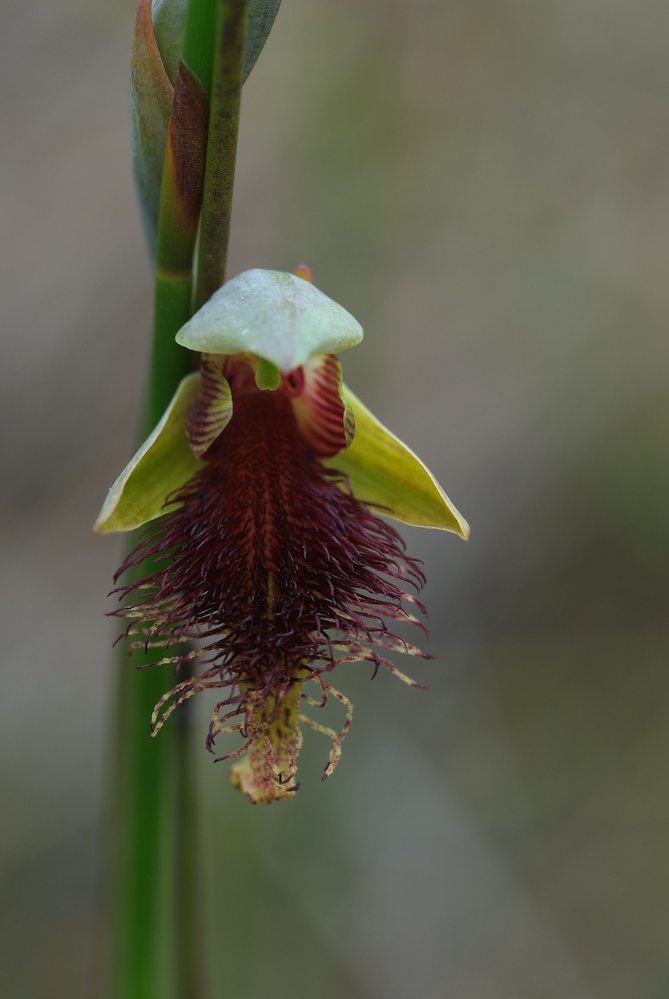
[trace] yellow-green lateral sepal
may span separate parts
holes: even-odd
[[[280,371],[288,372],[301,366],[311,357],[318,354],[336,354],[359,343],[363,335],[362,327],[352,315],[309,282],[294,274],[260,269],[254,269],[242,273],[224,284],[179,331],[176,337],[177,343],[191,350],[220,355],[248,353],[259,357]]]
[[[161,420],[111,487],[94,527],[96,532],[105,533],[133,530],[155,519],[165,513],[165,503],[168,496],[187,482],[204,465],[193,453],[186,439],[185,428],[189,408],[199,392],[200,373],[193,373],[182,380]]]
[[[384,507],[386,515],[407,524],[450,531],[465,539],[469,536],[469,527],[430,471],[410,449],[384,426],[348,388],[344,386],[344,400],[353,411],[355,419],[355,435],[349,447],[324,463],[345,473],[356,498]]]

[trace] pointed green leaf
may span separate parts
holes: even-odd
[[[155,258],[159,204],[164,152],[173,97],[173,91],[184,39],[188,0],[138,0],[133,49],[131,79],[131,134],[134,176],[147,239],[151,255]],[[243,81],[247,79],[266,41],[279,9],[281,0],[250,0],[243,74]]]
[[[164,66],[154,32],[152,19],[151,0],[139,0],[136,11],[131,68],[131,140],[134,178],[146,235],[151,255],[155,255],[161,179],[168,124],[172,106],[173,88]]]
[[[244,83],[254,66],[264,46],[276,18],[281,4],[281,0],[250,0],[249,7],[243,77]]]
[[[346,473],[356,498],[386,507],[388,516],[407,524],[451,531],[465,540],[469,534],[469,527],[427,467],[408,447],[386,428],[348,388],[344,385],[344,397],[355,416],[355,434],[349,449],[328,460],[326,464]]]
[[[250,353],[270,362],[282,371],[289,371],[300,366],[315,354],[338,353],[360,342],[363,334],[362,328],[352,315],[306,280],[293,274],[253,268],[225,283],[176,335],[177,343],[192,350],[217,354]]]
[[[151,4],[154,29],[157,43],[168,76],[174,86],[178,64],[183,42],[188,0],[152,0]],[[250,0],[249,6],[243,74],[244,83],[254,66],[264,46],[280,8],[281,0]]]
[[[165,498],[184,485],[203,465],[194,455],[186,439],[185,426],[189,408],[198,395],[200,387],[200,373],[193,373],[182,380],[170,404],[156,427],[112,486],[93,529],[100,533],[133,530],[164,514]]]
[[[175,83],[179,61],[181,55],[186,22],[188,0],[151,0],[151,12],[155,38],[165,70],[173,87]]]

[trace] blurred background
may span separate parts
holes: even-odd
[[[356,719],[334,779],[320,783],[328,748],[322,737],[306,733],[300,793],[292,804],[254,810],[202,748],[198,770],[208,838],[207,871],[220,996],[339,999],[664,999],[669,993],[669,776],[667,349],[669,306],[669,9],[663,0],[338,0],[286,0],[266,49],[245,89],[230,274],[254,265],[286,269],[308,261],[320,286],[364,322],[365,344],[344,357],[346,379],[377,413],[427,460],[472,525],[472,540],[406,529],[407,544],[426,564],[434,662],[414,667],[428,694],[354,666],[337,683],[355,701]],[[127,136],[128,72],[133,0],[35,0],[0,12],[2,104],[2,437],[3,694],[0,721],[3,996],[51,999],[89,996],[100,936],[101,841],[106,822],[115,681],[108,590],[121,545],[89,532],[106,489],[131,454],[150,324],[151,274],[133,194]]]

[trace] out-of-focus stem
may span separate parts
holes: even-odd
[[[149,734],[149,721],[154,704],[174,682],[169,668],[139,670],[132,668],[150,662],[150,656],[135,654],[122,658],[117,729],[116,831],[114,859],[112,949],[108,978],[108,993],[111,999],[168,999],[174,992],[178,962],[175,944],[175,861],[180,840],[179,823],[189,822],[189,835],[194,835],[194,816],[185,816],[177,806],[183,769],[179,759],[186,733],[177,726],[169,726],[153,741]],[[208,103],[215,31],[216,0],[190,0],[182,59],[177,77],[161,186],[152,344],[141,434],[142,439],[153,429],[182,377],[192,369],[195,356],[175,343],[175,334],[190,316],[192,307],[192,267],[202,193],[208,122]],[[138,571],[142,576],[151,570],[148,565]]]
[[[194,299],[194,309],[199,308],[224,281],[228,245],[236,155],[247,13],[247,0],[218,0],[209,121],[199,243],[197,284]],[[205,996],[207,971],[206,950],[207,934],[203,927],[204,900],[201,892],[200,845],[198,840],[197,801],[191,764],[192,748],[188,729],[182,725],[177,760],[178,826],[176,888],[179,999],[201,999]]]
[[[197,817],[187,716],[164,729],[155,741],[149,737],[149,720],[154,705],[175,680],[169,668],[133,670],[151,661],[151,654],[136,653],[121,662],[118,722],[113,942],[107,989],[111,999],[168,999],[176,993],[180,999],[202,999],[204,992],[203,934],[199,930],[203,907],[199,894]],[[229,235],[247,14],[247,0],[190,0],[164,161],[158,230],[153,336],[141,432],[142,439],[155,427],[181,378],[191,370],[197,356],[175,344],[175,335],[191,314],[223,282]],[[202,212],[197,289],[193,297],[193,257]],[[152,568],[146,564],[137,573],[147,575]]]
[[[186,713],[182,712],[181,717],[175,720],[178,730],[178,740],[175,776],[176,786],[177,830],[175,883],[176,975],[176,987],[178,999],[205,999],[210,968],[207,952],[208,936],[206,932],[205,902],[200,861],[200,827],[193,755],[193,737]]]

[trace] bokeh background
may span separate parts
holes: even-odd
[[[382,418],[426,458],[473,526],[471,541],[406,529],[408,545],[426,563],[435,662],[415,667],[429,694],[353,666],[338,682],[356,703],[356,719],[335,778],[320,784],[328,745],[307,732],[300,794],[292,804],[253,810],[202,748],[198,767],[208,842],[206,864],[220,995],[240,999],[451,999],[664,999],[669,993],[669,676],[667,672],[669,200],[669,9],[663,0],[285,0],[275,30],[245,90],[231,267],[311,265],[321,287],[363,320],[365,344],[345,357],[346,379]],[[38,0],[3,5],[0,15],[2,130],[2,519],[3,692],[0,723],[3,996],[57,999],[90,995],[101,934],[100,848],[106,823],[115,680],[106,595],[120,544],[89,533],[104,491],[132,451],[150,319],[151,275],[133,196],[127,137],[128,67],[133,0]]]

